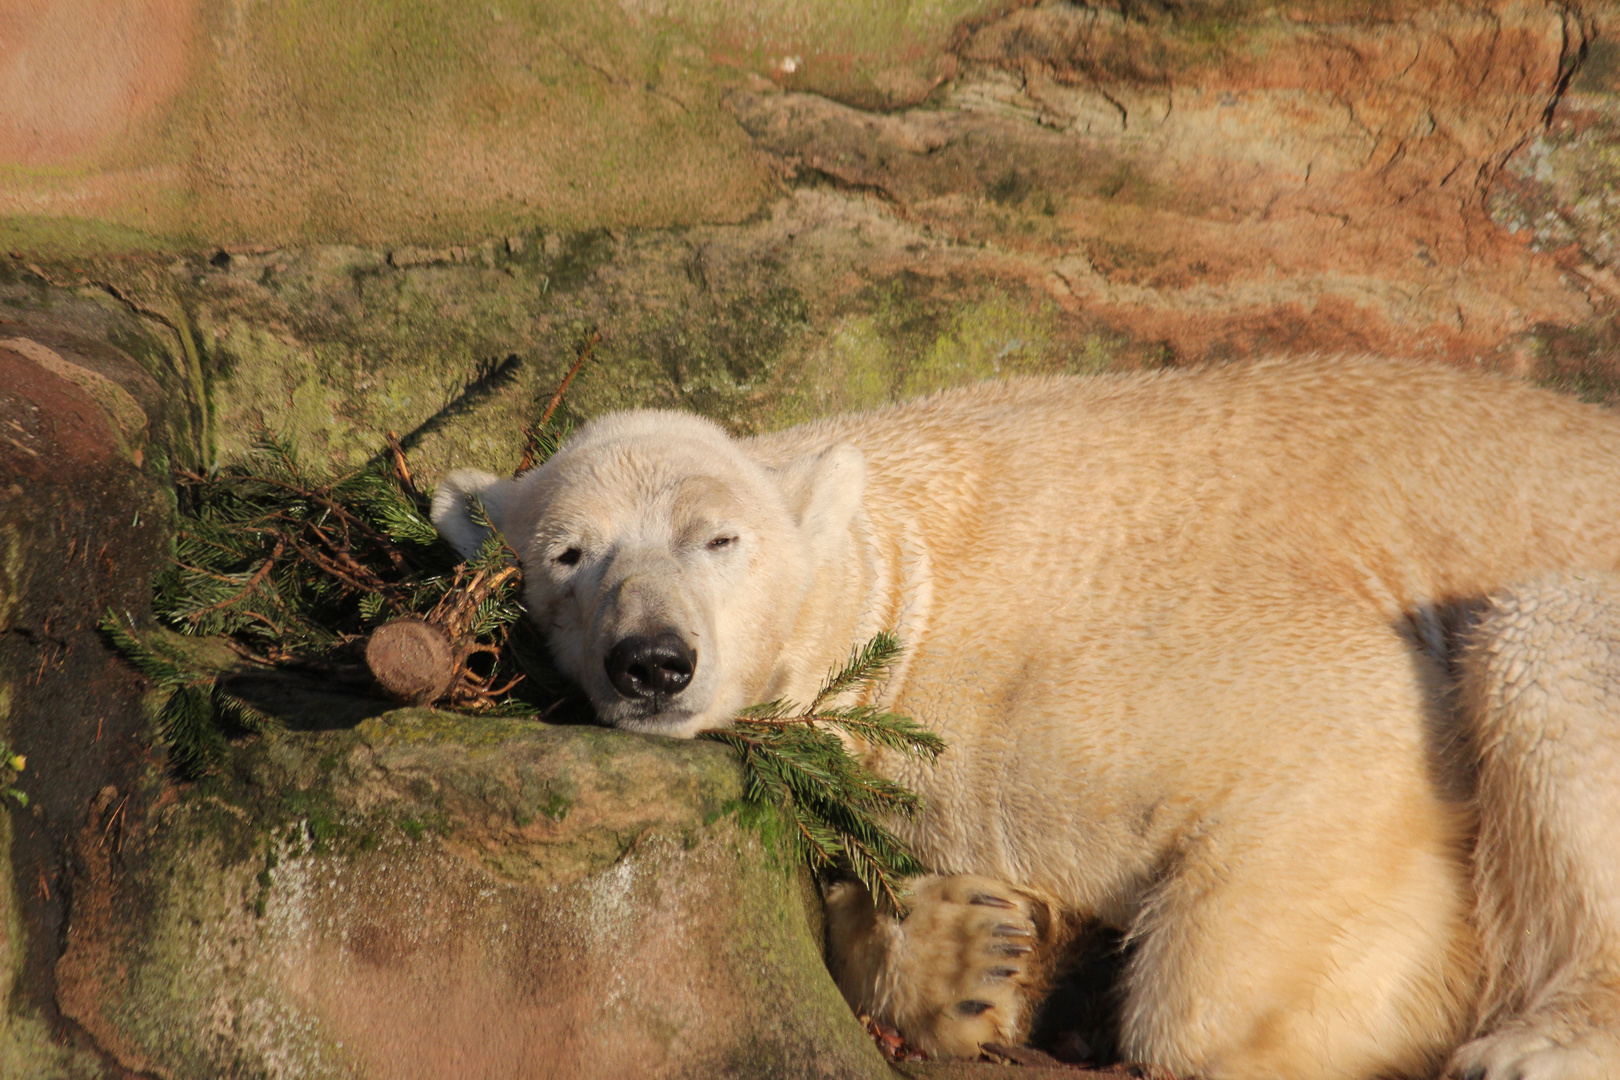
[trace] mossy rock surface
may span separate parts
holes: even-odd
[[[126,316],[148,328],[137,355],[166,379],[185,425],[175,451],[181,461],[207,464],[241,455],[261,426],[288,435],[311,463],[349,469],[378,453],[389,430],[400,434],[418,476],[429,483],[457,465],[509,470],[520,457],[524,430],[549,404],[588,327],[603,338],[563,399],[554,423],[563,427],[620,407],[676,408],[703,413],[740,434],[771,429],[841,409],[871,407],[952,385],[1019,373],[1085,372],[1144,362],[1156,349],[1078,317],[1006,280],[963,273],[941,280],[894,267],[890,257],[912,237],[866,233],[876,223],[866,210],[808,192],[779,216],[741,226],[616,235],[598,229],[570,234],[536,232],[458,249],[322,247],[169,259],[134,258],[80,266],[91,282],[74,286],[74,263],[0,260],[0,304],[33,319],[72,304],[118,305],[107,289],[123,297]]]
[[[76,909],[59,975],[63,1009],[129,1068],[177,1077],[816,1076],[885,1076],[886,1067],[839,997],[822,963],[814,926],[818,906],[803,872],[758,822],[738,820],[739,779],[729,752],[718,746],[584,728],[403,710],[366,721],[350,732],[283,734],[237,750],[230,774],[174,791],[109,843],[108,822],[121,797],[107,791],[80,837]]]

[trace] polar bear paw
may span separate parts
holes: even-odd
[[[1609,1080],[1620,1075],[1620,1038],[1608,1031],[1588,1028],[1558,1039],[1537,1027],[1514,1027],[1467,1043],[1454,1054],[1445,1075],[1452,1080]]]
[[[841,881],[827,892],[829,945],[840,988],[854,1008],[898,1029],[907,1042],[936,1057],[973,1057],[984,1043],[1018,1044],[1026,1033],[1033,1006],[1045,989],[1045,940],[1050,919],[1045,905],[1023,892],[993,879],[963,875],[919,877],[908,884],[904,919],[876,914],[864,887]]]

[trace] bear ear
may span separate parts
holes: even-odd
[[[865,460],[861,450],[847,443],[838,443],[818,453],[801,458],[775,471],[789,509],[804,532],[814,541],[844,532],[863,503],[866,478]]]
[[[481,502],[485,514],[497,529],[501,529],[508,496],[516,481],[500,478],[480,470],[462,469],[450,473],[435,490],[431,507],[431,520],[442,536],[464,557],[473,558],[490,532],[481,520],[475,519],[472,513],[472,501],[475,497]]]

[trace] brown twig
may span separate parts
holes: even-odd
[[[375,570],[356,559],[348,543],[339,541],[329,534],[325,528],[313,524],[306,529],[313,534],[313,539],[324,547],[335,561],[364,583],[367,588],[379,592],[386,592],[390,587]]]
[[[403,613],[404,607],[395,594],[397,590],[376,578],[373,573],[346,553],[337,550],[331,558],[314,547],[294,539],[293,544],[298,553],[308,561],[343,585],[358,593],[381,595],[396,613]],[[350,568],[360,571],[361,577],[356,577]],[[345,567],[338,559],[349,564]]]
[[[499,591],[509,581],[521,572],[516,564],[505,565],[492,573],[486,570],[476,571],[469,580],[462,581],[466,571],[465,564],[456,568],[454,581],[426,618],[439,625],[454,639],[464,636],[468,628],[466,624],[483,600]]]
[[[254,591],[273,567],[285,549],[285,537],[278,537],[275,548],[241,590],[229,597],[197,611],[189,613],[186,617],[193,621],[204,615],[231,605]]]
[[[245,617],[262,623],[271,629],[275,634],[280,635],[285,634],[285,628],[262,613],[249,610],[244,610],[239,613]],[[286,609],[284,602],[281,608]]]
[[[329,496],[317,490],[267,477],[257,476],[250,478],[256,482],[280,488],[323,508],[333,513],[348,527],[352,527],[386,554],[398,569],[405,569],[404,559],[395,549],[388,538],[354,515]],[[313,526],[319,530],[321,526]]]
[[[237,579],[188,564],[176,559],[171,559],[172,564],[184,570],[229,583],[235,584]],[[278,635],[284,633],[284,628],[263,614],[249,610],[243,610],[238,613],[252,619],[262,622],[273,630]],[[275,602],[284,612],[287,608],[286,603],[277,597]]]
[[[270,667],[276,666],[276,662],[255,652],[234,638],[228,636],[223,639],[226,647],[249,662],[260,665]]]
[[[173,564],[183,570],[233,584],[237,583],[238,579],[228,575],[222,574],[186,563],[177,559],[172,559]]]
[[[404,451],[395,432],[390,430],[385,433],[386,442],[392,458],[395,476],[402,489],[414,500],[420,501],[422,495],[415,483]]]
[[[509,692],[526,677],[522,674],[516,675],[506,683],[498,687],[491,686],[494,677],[486,678],[474,676],[469,672],[462,687],[457,689],[463,692],[452,694],[452,699],[455,703],[468,707],[480,708],[492,705],[501,697]]]
[[[593,327],[586,335],[577,352],[577,360],[565,376],[541,417],[536,426],[543,429],[549,422],[554,412],[561,402],[571,382],[591,356],[595,346],[601,339],[601,334]]]
[[[236,554],[235,550],[202,534],[180,528],[176,533],[176,537],[193,540],[199,543],[232,556]],[[269,533],[278,537],[282,535],[279,531],[273,529],[246,527],[236,527],[230,531],[240,533]],[[205,573],[209,571],[198,571]]]
[[[525,448],[519,464],[513,475],[520,476],[534,468],[538,463],[541,449],[540,438],[555,411],[560,404],[571,382],[592,355],[595,344],[601,340],[601,333],[594,326],[587,333],[578,348],[576,361],[565,375],[538,422],[525,432]]]

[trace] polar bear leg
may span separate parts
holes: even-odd
[[[1462,857],[1467,820],[1413,784],[1369,791],[1341,821],[1253,821],[1265,808],[1234,808],[1219,826],[1186,847],[1146,902],[1129,934],[1136,947],[1125,974],[1120,1046],[1125,1059],[1164,1065],[1177,1074],[1220,1080],[1362,1080],[1374,1076],[1431,1076],[1467,1030],[1468,1010],[1477,980],[1466,865]]]
[[[929,876],[907,882],[907,913],[903,919],[877,913],[865,887],[850,881],[832,885],[826,894],[828,950],[834,977],[853,1009],[897,1028],[908,1042],[937,1057],[972,1057],[983,1043],[1019,1044],[1045,988],[1045,966],[1051,954],[1050,908],[1029,894],[983,876]]]
[[[1484,1035],[1458,1050],[1447,1073],[1470,1080],[1570,1080],[1620,1076],[1620,577],[1597,574],[1561,574],[1541,579],[1500,597],[1483,618],[1464,662],[1462,702],[1479,755],[1480,832],[1475,865],[1482,937],[1490,976],[1483,1010]]]

